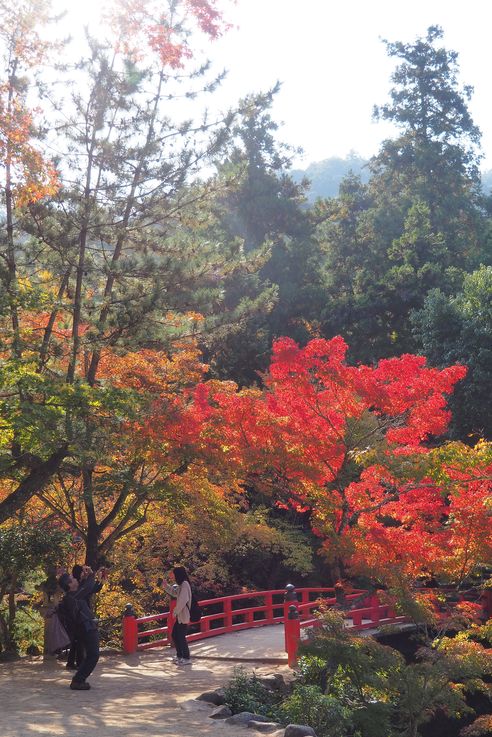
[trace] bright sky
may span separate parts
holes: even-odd
[[[234,26],[223,38],[205,46],[205,51],[217,69],[228,69],[228,77],[214,97],[217,105],[226,109],[247,93],[268,89],[278,80],[283,83],[273,110],[273,118],[283,124],[278,137],[294,146],[301,146],[306,153],[294,163],[301,166],[333,156],[345,156],[351,149],[366,157],[376,153],[382,139],[394,134],[389,126],[371,121],[373,105],[386,102],[394,61],[387,59],[381,37],[393,41],[411,41],[418,35],[424,35],[429,25],[441,25],[444,30],[444,46],[458,52],[462,83],[474,85],[475,91],[469,108],[483,135],[484,168],[492,168],[492,129],[490,36],[492,16],[492,3],[488,0],[394,0],[235,0],[223,0],[226,16]],[[106,0],[57,0],[57,5],[69,6],[77,20],[85,23]]]

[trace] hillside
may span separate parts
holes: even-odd
[[[318,198],[336,197],[339,192],[340,183],[349,172],[360,175],[363,182],[367,182],[369,178],[369,171],[366,165],[368,161],[360,157],[355,152],[345,158],[333,157],[309,164],[306,169],[295,169],[291,171],[292,178],[299,183],[303,178],[307,178],[311,183],[308,193],[308,200],[312,203]],[[492,189],[492,168],[482,172],[482,185],[485,194],[490,194]]]

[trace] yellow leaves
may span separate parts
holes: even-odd
[[[38,272],[38,278],[41,283],[46,283],[50,284],[52,282],[53,278],[53,273],[46,269],[40,269]]]
[[[32,290],[32,286],[31,279],[26,276],[22,277],[18,277],[17,282],[17,286],[19,294],[26,294]]]
[[[105,584],[101,594],[97,598],[97,617],[103,620],[109,618],[114,619],[118,619],[122,616],[125,606],[128,601],[128,592],[123,590],[120,585],[110,579]],[[132,602],[135,612],[139,617],[146,613],[141,608],[139,600],[136,597]]]
[[[142,350],[120,356],[108,351],[103,354],[100,365],[100,378],[110,378],[115,386],[139,390],[144,389],[152,393],[163,395],[173,394],[178,390],[193,385],[202,379],[207,367],[199,361],[200,354],[194,342],[177,346],[176,351],[171,357],[164,351]]]

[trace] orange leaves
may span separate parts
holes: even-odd
[[[31,143],[32,131],[32,113],[25,108],[23,102],[17,98],[9,99],[11,93],[9,84],[0,85],[0,160],[10,168],[10,184],[16,204],[20,207],[37,201],[47,196],[53,195],[58,190],[58,175],[52,164],[44,159],[40,151]]]
[[[10,49],[11,54],[10,58],[16,60],[24,65],[32,66],[41,62],[53,44],[42,38],[38,29],[49,22],[51,4],[50,0],[17,0],[13,2],[6,0],[0,0],[0,35],[4,40],[6,47]]]
[[[200,447],[199,439],[202,419],[192,400],[194,389],[207,367],[199,361],[199,354],[195,346],[188,345],[171,356],[159,351],[144,350],[119,356],[109,352],[104,353],[100,363],[99,380],[110,381],[113,387],[133,391],[141,407],[134,421],[128,421],[125,426],[125,433],[130,438],[132,448],[146,454],[149,462],[174,465],[182,457],[185,449],[191,445]]]
[[[490,564],[492,560],[492,466],[484,466],[475,468],[474,473],[452,473],[458,483],[449,498],[449,519],[450,554],[443,562],[443,567],[449,576],[459,579],[467,577],[477,564]]]
[[[163,3],[157,0],[115,0],[109,19],[111,25],[119,30],[119,45],[122,51],[136,60],[146,57],[146,46],[156,57],[162,66],[177,69],[183,67],[186,60],[192,58],[193,52],[190,37],[196,29],[213,40],[221,35],[224,26],[221,13],[217,8],[217,0],[179,0],[175,2]]]
[[[8,197],[13,197],[15,204],[20,207],[33,203],[47,196],[53,195],[58,189],[58,175],[52,163],[46,160],[38,148],[32,143],[33,133],[33,113],[25,106],[26,92],[22,75],[39,65],[53,44],[41,39],[39,28],[49,20],[49,3],[44,0],[24,0],[14,4],[1,0],[0,5],[0,34],[4,42],[7,79],[0,87],[0,160],[5,170],[5,186]]]
[[[201,379],[207,367],[199,361],[199,352],[195,345],[190,345],[170,356],[163,352],[143,349],[137,352],[127,353],[121,356],[108,351],[103,354],[100,364],[99,374],[101,378],[111,378],[113,384],[120,387],[146,391],[154,395],[161,396],[193,386]]]

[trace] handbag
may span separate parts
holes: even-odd
[[[57,611],[55,609],[47,618],[46,643],[46,651],[50,654],[54,654],[69,647],[71,643],[71,639],[61,621]]]

